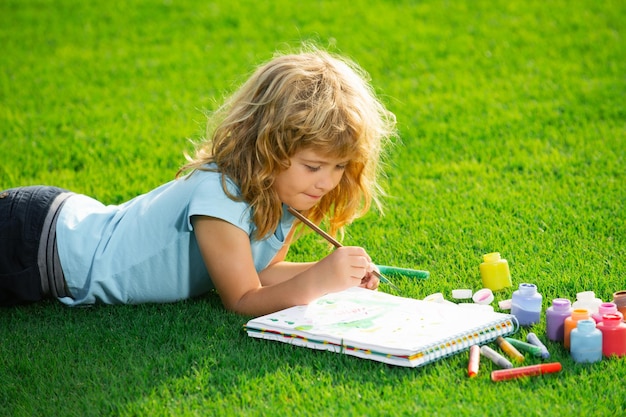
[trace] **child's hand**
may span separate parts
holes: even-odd
[[[354,286],[367,284],[366,288],[376,288],[378,285],[378,279],[370,273],[376,267],[372,264],[371,259],[364,249],[360,247],[343,246],[337,249],[325,258],[318,262],[319,274],[328,291],[339,291]]]
[[[374,270],[378,271],[378,268],[373,264],[371,264],[371,269],[361,280],[360,288],[361,287],[372,290],[374,290],[378,289],[379,283],[379,278],[371,272],[375,271]]]

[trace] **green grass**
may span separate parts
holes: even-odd
[[[535,282],[544,297],[544,309],[555,296],[574,299],[577,292],[591,289],[604,301],[626,286],[626,75],[626,5],[619,1],[467,1],[233,2],[136,0],[103,4],[73,0],[1,0],[0,9],[0,188],[42,183],[65,187],[114,205],[172,179],[192,140],[204,135],[204,116],[258,64],[274,52],[310,39],[352,57],[368,71],[387,106],[398,116],[401,140],[389,151],[385,217],[373,212],[350,227],[343,243],[363,245],[378,263],[430,270],[431,278],[422,282],[393,277],[405,293],[417,298],[462,287],[481,288],[478,268],[483,254],[497,250],[509,261],[514,283]],[[625,359],[613,359],[590,365],[576,365],[559,344],[548,344],[554,360],[563,362],[564,370],[557,375],[498,383],[488,380],[492,364],[484,361],[477,379],[466,379],[466,353],[417,369],[390,367],[380,363],[248,338],[242,328],[247,318],[224,312],[215,293],[199,299],[168,305],[116,306],[70,309],[52,302],[0,311],[0,416],[171,415],[413,415],[466,416],[493,415],[562,415],[583,411],[588,415],[621,415],[624,409]],[[310,234],[293,246],[291,260],[311,260],[325,255],[328,246]],[[545,321],[532,330],[544,337]],[[496,301],[511,297],[508,291],[497,294]]]

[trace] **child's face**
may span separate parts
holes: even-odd
[[[336,187],[344,174],[348,161],[347,159],[337,159],[320,154],[309,148],[298,152],[290,159],[291,167],[277,175],[274,184],[274,188],[283,203],[298,210],[306,210],[317,204],[324,195]]]

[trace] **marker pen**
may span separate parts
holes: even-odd
[[[469,350],[468,374],[468,377],[475,377],[478,373],[480,357],[480,349],[478,345],[472,345]]]
[[[488,358],[498,366],[502,368],[507,369],[513,368],[513,364],[501,355],[489,347],[485,345],[480,347],[480,353],[484,356]]]
[[[510,343],[500,336],[498,336],[496,341],[500,348],[510,357],[518,362],[523,362],[525,358],[523,354],[522,354]]]
[[[554,362],[552,363],[526,366],[510,369],[505,369],[492,371],[491,376],[491,380],[495,382],[500,381],[513,379],[526,376],[536,376],[548,373],[552,373],[561,371],[562,367],[559,362]]]
[[[541,356],[544,360],[550,357],[550,354],[547,348],[539,339],[536,334],[535,334],[531,332],[527,334],[527,341],[532,344],[539,347],[541,350]]]
[[[429,278],[430,274],[429,271],[417,270],[405,268],[401,268],[383,265],[377,265],[378,268],[381,274],[397,274],[413,278],[418,278],[425,279]]]
[[[532,344],[528,343],[512,338],[506,337],[505,340],[518,349],[524,352],[531,353],[533,356],[538,357],[542,356],[542,352],[541,348]]]

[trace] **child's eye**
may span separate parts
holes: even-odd
[[[309,171],[314,172],[318,171],[318,170],[322,167],[318,166],[305,165],[305,166]]]
[[[338,164],[336,167],[336,169],[340,170],[344,170],[346,169],[348,164],[347,163],[345,164]]]

